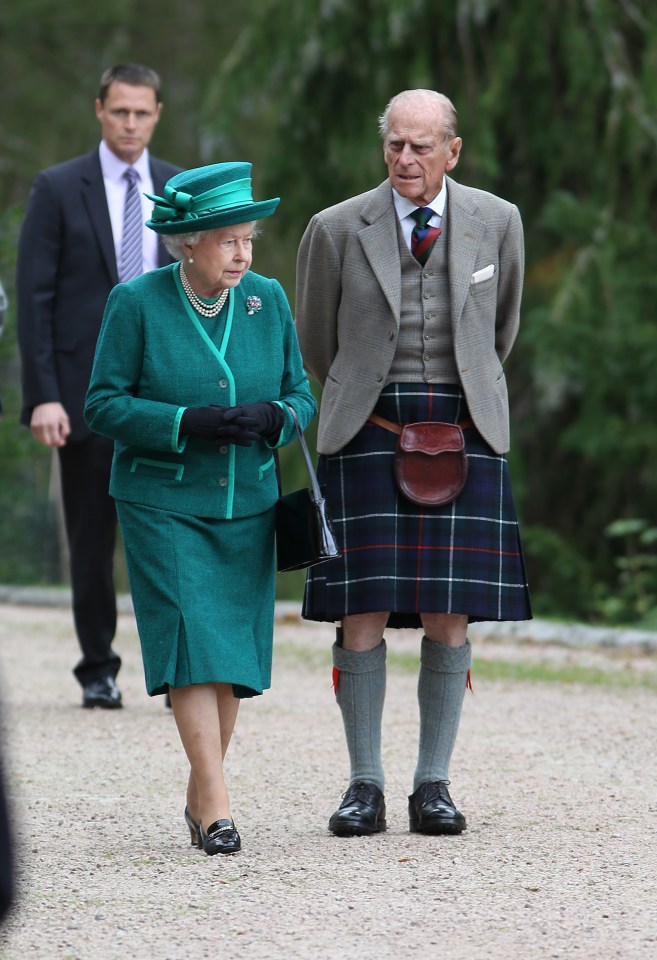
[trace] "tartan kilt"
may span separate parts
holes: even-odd
[[[455,502],[439,507],[417,506],[398,493],[393,474],[393,457],[398,435],[368,422],[351,442],[335,455],[318,457],[318,476],[330,508],[343,556],[308,569],[302,615],[309,620],[336,621],[347,615],[390,610],[389,627],[421,627],[420,613],[467,614],[470,620],[524,620],[532,617],[519,532],[506,459],[495,453],[474,428],[464,430],[469,466],[466,486]],[[470,417],[460,385],[391,384],[384,389],[373,412],[397,423],[425,421],[459,422]]]

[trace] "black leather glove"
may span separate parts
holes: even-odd
[[[260,402],[236,406],[228,409],[225,414],[225,420],[236,424],[243,429],[255,432],[271,443],[275,442],[278,438],[284,423],[284,412],[278,404],[271,402]]]
[[[181,419],[179,430],[180,438],[188,435],[200,437],[209,441],[231,443],[243,446],[250,446],[252,441],[258,439],[259,434],[249,429],[247,424],[242,424],[235,422],[227,422],[225,415],[228,410],[236,409],[217,405],[212,405],[203,407],[190,407],[185,410]]]

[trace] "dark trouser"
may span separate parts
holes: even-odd
[[[82,658],[73,671],[81,686],[106,676],[115,677],[122,663],[111,647],[117,625],[116,598],[113,577],[113,562],[117,522],[114,500],[108,494],[113,448],[112,440],[93,434],[82,442],[70,443],[59,449],[64,510],[69,549],[74,621]]]

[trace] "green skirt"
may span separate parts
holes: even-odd
[[[231,683],[236,697],[251,697],[270,687],[275,593],[275,508],[255,516],[225,520],[177,514],[124,501],[116,502],[142,653],[147,691],[151,695],[163,694],[167,689],[211,682]]]

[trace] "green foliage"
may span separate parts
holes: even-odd
[[[0,492],[0,582],[20,584],[45,583],[58,579],[59,567],[57,524],[54,508],[47,498],[50,476],[50,453],[33,450],[35,445],[27,431],[10,420],[0,432],[0,459],[3,464]]]
[[[617,578],[612,592],[600,591],[598,606],[601,616],[607,623],[635,623],[652,629],[657,626],[657,527],[649,525],[643,518],[629,518],[614,521],[607,526],[604,532],[607,537],[619,540],[622,544],[622,554],[616,557]]]
[[[587,557],[579,552],[576,543],[562,536],[558,531],[547,526],[526,525],[522,531],[522,539],[534,614],[546,618],[568,617],[574,619],[587,619],[591,613],[591,599],[594,589],[591,567]]]

